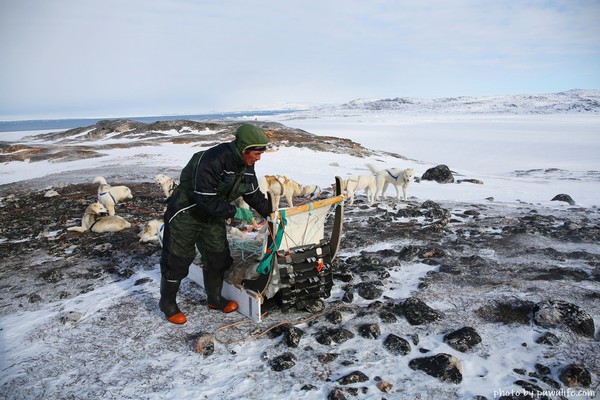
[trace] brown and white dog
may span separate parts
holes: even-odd
[[[114,215],[103,216],[100,214],[105,214],[109,211],[100,203],[96,202],[89,205],[86,209],[82,217],[81,226],[75,226],[67,228],[68,231],[85,232],[89,230],[96,233],[121,231],[122,230],[131,227],[131,224],[122,217]]]
[[[281,197],[285,196],[288,206],[289,207],[293,207],[293,196],[300,196],[302,193],[302,186],[295,181],[284,176],[277,176],[265,175],[259,179],[259,189],[266,195],[267,192],[271,192],[276,208],[278,208]]]
[[[105,178],[98,176],[94,178],[93,183],[99,183],[98,192],[98,201],[105,206],[108,211],[108,214],[112,216],[115,214],[115,207],[117,203],[126,199],[132,199],[133,197],[131,190],[126,186],[113,186],[109,185],[105,179]]]
[[[373,164],[366,164],[375,176],[376,184],[376,191],[375,198],[379,199],[380,196],[385,196],[388,185],[393,185],[396,190],[396,199],[400,199],[400,188],[402,188],[404,201],[407,199],[407,189],[410,182],[414,180],[414,172],[412,168],[401,169],[395,168],[390,168],[382,170],[378,170]]]
[[[365,192],[369,205],[373,204],[375,199],[375,195],[377,191],[377,186],[376,179],[374,175],[356,175],[354,176],[350,176],[347,180],[343,181],[343,188],[348,194],[350,200],[349,204],[353,206],[354,200],[354,194],[362,189]]]
[[[155,176],[155,180],[157,183],[161,188],[162,189],[166,199],[168,199],[172,194],[174,190],[177,186],[177,182],[173,179],[163,174],[158,174]]]

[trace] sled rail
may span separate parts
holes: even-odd
[[[284,209],[285,215],[289,216],[299,214],[310,210],[327,206],[340,203],[347,199],[347,195],[339,195],[324,199],[311,202],[298,206],[290,208]],[[277,218],[281,218],[281,209],[275,212]]]

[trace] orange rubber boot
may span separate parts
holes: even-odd
[[[238,304],[234,301],[228,301],[225,305],[220,307],[220,306],[213,304],[208,303],[208,307],[211,309],[219,310],[223,312],[224,313],[230,313],[238,309]]]
[[[168,321],[174,324],[183,324],[187,322],[187,319],[185,315],[181,312],[179,312],[167,318]]]

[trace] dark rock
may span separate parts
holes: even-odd
[[[566,202],[571,205],[576,205],[575,201],[572,199],[570,195],[566,194],[558,194],[551,199],[551,201],[561,201]]]
[[[326,353],[318,356],[318,360],[323,364],[325,364],[333,361],[337,359],[339,355],[335,353]]]
[[[595,326],[594,321],[590,314],[583,310],[579,306],[562,301],[550,301],[542,301],[533,307],[533,321],[538,325],[544,327],[557,327],[563,325],[567,326],[574,332],[590,338],[594,338],[595,332]]]
[[[29,300],[30,303],[35,303],[40,302],[42,301],[42,297],[38,294],[36,293],[34,293],[30,295]]]
[[[410,343],[406,340],[394,334],[390,334],[383,340],[383,346],[391,353],[395,355],[406,355],[411,352],[411,348]]]
[[[449,168],[445,165],[438,165],[438,166],[430,168],[422,175],[421,180],[431,180],[435,181],[439,183],[454,183],[454,178]]]
[[[304,333],[304,331],[294,326],[290,326],[286,331],[284,335],[283,343],[284,343],[289,347],[297,348],[299,345],[300,340]]]
[[[560,370],[559,374],[559,378],[562,383],[568,387],[589,387],[591,384],[591,374],[585,366],[580,364],[570,364]]]
[[[510,324],[512,323],[529,324],[530,320],[530,314],[534,304],[533,302],[515,300],[511,302],[496,302],[491,305],[486,305],[476,310],[477,315],[481,318],[489,322],[494,322]]]
[[[551,369],[543,364],[537,363],[534,365],[535,370],[541,375],[548,375],[551,373]]]
[[[473,348],[477,344],[481,343],[482,339],[475,329],[471,327],[464,327],[460,329],[455,331],[448,334],[443,337],[443,341],[451,347],[457,351],[466,352]]]
[[[470,183],[483,185],[483,183],[481,180],[475,179],[461,179],[456,181],[457,184],[464,183],[462,182]]]
[[[352,287],[350,288],[345,290],[342,298],[342,302],[347,303],[352,303],[354,299],[354,295]]]
[[[292,368],[295,364],[296,358],[292,353],[285,353],[270,361],[270,365],[273,371],[281,371]]]
[[[361,382],[365,382],[369,380],[369,379],[363,372],[359,371],[355,371],[353,372],[340,378],[337,382],[343,385],[347,385],[356,383]]]
[[[330,345],[332,341],[338,344],[342,343],[354,337],[354,334],[346,329],[341,328],[339,329],[326,329],[319,332],[316,336],[316,341],[321,344],[326,345]]]
[[[403,307],[405,317],[411,325],[422,325],[436,321],[441,320],[445,315],[441,312],[433,309],[417,298],[412,297],[405,300]]]
[[[327,400],[346,400],[347,398],[339,388],[334,388],[328,395]]]
[[[527,394],[531,394],[537,399],[543,400],[547,400],[548,398],[547,396],[543,395],[543,389],[540,387],[530,382],[529,382],[522,380],[518,380],[514,382],[515,384],[522,387]]]
[[[409,362],[409,367],[414,370],[420,370],[431,376],[435,377],[445,382],[454,383],[459,384],[462,380],[462,369],[460,361],[455,357],[449,354],[444,353],[440,353],[430,357],[423,357],[414,359]]]
[[[60,271],[56,269],[52,270],[46,271],[40,274],[40,278],[44,279],[46,282],[51,283],[56,283],[62,280],[63,278],[61,271]]]
[[[379,317],[383,323],[387,324],[391,324],[397,322],[397,318],[395,314],[392,312],[388,310],[383,310],[379,313]]]
[[[373,300],[378,298],[382,296],[383,290],[374,283],[372,282],[362,282],[357,285],[359,297],[360,296],[365,299],[369,300]]]
[[[549,386],[555,389],[560,389],[561,386],[560,383],[554,380],[547,376],[543,376],[541,380]]]
[[[375,323],[371,323],[369,324],[363,324],[358,327],[358,331],[361,336],[367,339],[377,339],[381,335],[381,331],[379,325]]]
[[[337,310],[331,312],[326,315],[326,319],[331,323],[334,324],[338,324],[342,322],[343,320],[343,316],[341,312]]]

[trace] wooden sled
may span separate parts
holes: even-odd
[[[262,307],[267,300],[272,299],[285,311],[294,307],[300,309],[314,300],[328,297],[332,284],[332,261],[336,255],[340,244],[343,225],[343,206],[347,196],[341,192],[341,177],[336,177],[335,195],[331,197],[290,208],[281,208],[272,213],[265,226],[262,242],[255,246],[259,249],[249,256],[235,251],[235,246],[230,245],[235,262],[226,276],[222,291],[223,296],[238,303],[238,312],[257,322],[262,321]],[[200,266],[191,264],[189,277],[204,288],[203,274]],[[325,226],[334,208],[331,235],[326,235]]]

